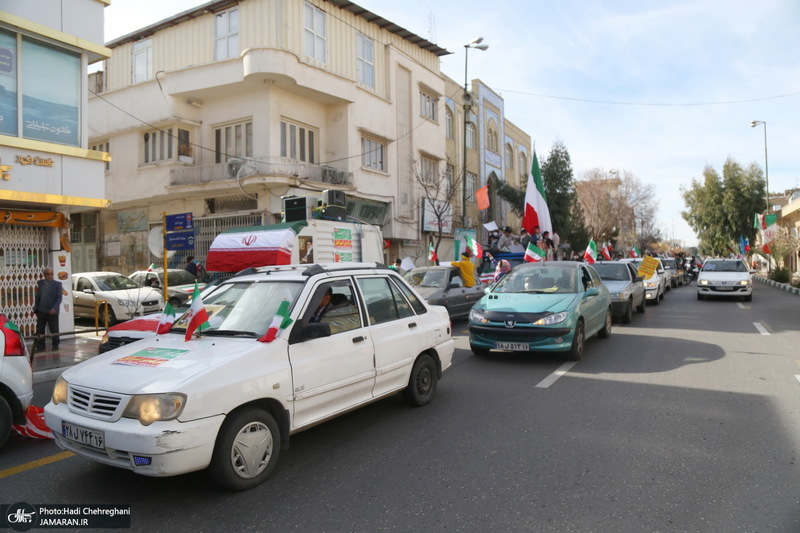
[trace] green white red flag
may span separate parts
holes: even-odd
[[[176,315],[175,311],[171,304],[168,301],[159,317],[159,321],[156,330],[156,334],[164,334],[170,331],[172,326],[175,321]]]
[[[589,243],[584,253],[584,260],[590,264],[595,264],[598,255],[596,243],[592,238]]]
[[[603,256],[606,260],[612,260],[610,252],[611,251],[611,247],[609,244],[605,243],[604,242],[601,252]]]
[[[551,219],[540,169],[536,153],[534,150],[534,156],[530,176],[529,174],[526,190],[522,226],[531,236],[535,233],[534,228],[538,226],[541,233],[546,232],[553,233]]]
[[[636,258],[641,257],[641,251],[637,248],[639,247],[634,246],[632,250],[630,252],[630,257],[632,258]]]
[[[470,234],[465,236],[467,246],[469,250],[473,253],[473,255],[479,258],[483,258],[483,250],[481,246],[478,242],[474,240]]]
[[[540,248],[531,242],[528,245],[525,253],[524,260],[527,262],[538,262],[544,260],[546,257],[546,253]]]
[[[289,318],[289,300],[283,300],[280,304],[278,309],[265,335],[260,338],[258,342],[263,342],[267,343],[271,342],[280,336],[281,332],[287,328],[293,321],[293,319]]]
[[[4,336],[4,356],[20,356],[25,355],[25,348],[22,335],[17,325],[12,321],[7,318],[5,314],[0,313],[0,329]]]
[[[209,317],[204,307],[197,282],[195,282],[195,285],[191,303],[189,324],[187,326],[185,337],[185,341],[189,341],[196,330],[201,332],[210,327],[209,321]]]
[[[438,257],[436,251],[432,242],[430,243],[429,244],[429,251],[428,260],[431,262],[438,262]]]

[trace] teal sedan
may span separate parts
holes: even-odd
[[[587,263],[550,261],[523,264],[516,267],[495,285],[474,305],[469,316],[470,347],[476,355],[486,355],[492,350],[530,352],[566,352],[567,359],[578,360],[582,357],[587,339],[597,333],[600,338],[609,338],[612,327],[612,312],[609,291],[594,268]]]

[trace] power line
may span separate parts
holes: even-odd
[[[735,100],[712,102],[693,102],[678,103],[656,102],[634,102],[603,100],[542,94],[506,89],[497,88],[497,92],[505,92],[537,97],[544,98],[611,105],[638,106],[680,107],[714,106],[719,105],[726,105],[757,102],[790,97],[800,95],[800,92],[792,93],[749,99]]]

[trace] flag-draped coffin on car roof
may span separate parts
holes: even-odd
[[[301,229],[307,225],[306,220],[297,222],[260,226],[254,226],[227,230],[219,234],[212,243],[209,250],[206,263],[206,269],[210,271],[235,272],[251,267],[270,265],[291,264],[291,252],[295,245],[297,235]]]

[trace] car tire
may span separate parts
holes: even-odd
[[[744,301],[747,302],[751,302],[752,300],[752,294],[748,295],[745,295],[744,297]]]
[[[612,326],[612,321],[613,323],[611,309],[607,310],[604,326],[599,330],[598,335],[601,338],[606,339],[611,336]]]
[[[431,402],[435,394],[438,383],[438,369],[433,357],[426,353],[418,357],[413,366],[407,387],[403,391],[406,400],[413,406],[424,406]]]
[[[624,324],[628,324],[632,322],[633,312],[633,301],[634,300],[630,299],[623,314],[622,313],[621,322]]]
[[[12,430],[13,416],[11,409],[7,401],[0,395],[0,449],[4,445]]]
[[[663,300],[665,296],[666,290],[663,290],[660,295],[659,298],[659,300]]]
[[[646,310],[646,299],[643,294],[641,303],[636,309],[637,313],[643,314]]]
[[[568,360],[577,361],[581,360],[585,346],[585,329],[583,321],[579,320],[576,325],[573,337],[572,345],[566,356]]]
[[[262,483],[270,476],[278,461],[280,450],[280,434],[277,423],[269,413],[256,407],[246,407],[230,414],[222,425],[216,441],[209,470],[212,479],[221,486],[231,490],[240,491],[252,488]]]
[[[658,306],[660,303],[660,295],[658,292],[655,299],[651,300],[651,301],[653,305]]]
[[[485,356],[489,355],[490,351],[489,349],[478,347],[472,344],[470,344],[470,348],[473,353],[478,356]]]
[[[113,309],[110,305],[106,304],[100,311],[100,323],[104,325],[105,315],[105,309],[109,310],[108,311],[108,326],[114,326],[117,322],[117,318]]]
[[[698,293],[697,294],[697,300],[703,301],[704,297],[702,294]]]

